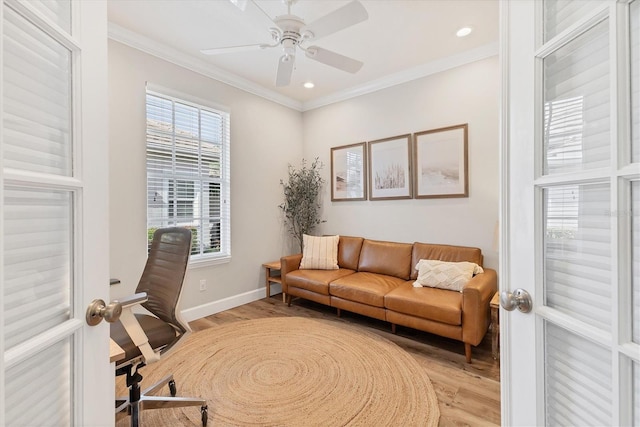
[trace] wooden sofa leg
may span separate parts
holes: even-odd
[[[289,308],[291,306],[292,296],[289,294],[287,294],[286,297],[286,302]]]
[[[471,344],[467,343],[465,343],[465,353],[466,361],[467,363],[471,363],[471,356],[472,352],[471,348]]]
[[[392,334],[396,334],[396,324],[393,324],[392,322],[391,327]]]
[[[337,308],[337,317],[341,317],[341,309],[339,308]]]

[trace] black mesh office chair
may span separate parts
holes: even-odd
[[[116,375],[126,375],[126,383],[129,390],[129,397],[116,399],[116,413],[126,410],[131,417],[131,426],[135,427],[139,426],[140,410],[192,406],[200,406],[202,424],[206,427],[208,416],[206,400],[194,398],[176,397],[176,387],[172,374],[143,391],[139,390],[142,377],[138,369],[161,358],[191,331],[188,324],[181,319],[178,306],[191,248],[191,230],[176,227],[157,230],[154,234],[147,262],[134,296],[119,301],[123,309],[119,321],[111,324],[111,338],[125,351],[125,358],[116,364]],[[129,309],[136,304],[140,304],[153,315],[135,314]],[[168,385],[171,396],[154,396],[165,384]]]

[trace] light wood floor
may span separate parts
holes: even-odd
[[[282,301],[281,295],[276,295],[270,298],[257,301],[195,321],[190,324],[194,331],[201,330],[237,321],[272,317],[295,316],[311,318],[324,318],[352,324],[377,333],[395,343],[412,355],[425,370],[430,378],[437,394],[441,415],[440,426],[500,426],[500,400],[499,363],[491,357],[491,331],[486,336],[482,343],[473,349],[472,364],[465,363],[464,347],[461,342],[398,326],[396,335],[391,333],[389,323],[342,311],[342,318],[337,318],[335,309],[301,299],[294,299],[292,306],[288,307]]]

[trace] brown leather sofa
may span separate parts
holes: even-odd
[[[462,292],[428,287],[412,287],[418,273],[415,268],[420,259],[438,260],[452,262],[470,261],[482,266],[483,258],[480,248],[419,243],[402,243],[370,240],[359,237],[340,236],[338,247],[338,270],[319,270],[299,269],[302,254],[281,257],[281,269],[282,285],[290,306],[292,297],[300,297],[337,308],[338,315],[345,310],[390,322],[394,333],[397,324],[462,341],[465,345],[466,362],[471,362],[471,346],[479,345],[487,331],[490,321],[490,301],[497,289],[497,278],[495,270],[485,268],[483,273],[477,274],[466,284]]]

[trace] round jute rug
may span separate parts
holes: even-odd
[[[210,426],[437,426],[439,418],[437,399],[429,378],[413,357],[392,342],[376,334],[335,322],[294,317],[283,317],[242,321],[194,333],[172,354],[162,361],[140,370],[145,377],[143,388],[169,373],[174,374],[179,396],[201,397],[208,401]],[[201,426],[199,407],[143,411],[143,426]],[[119,421],[117,425],[127,425],[128,417]]]

